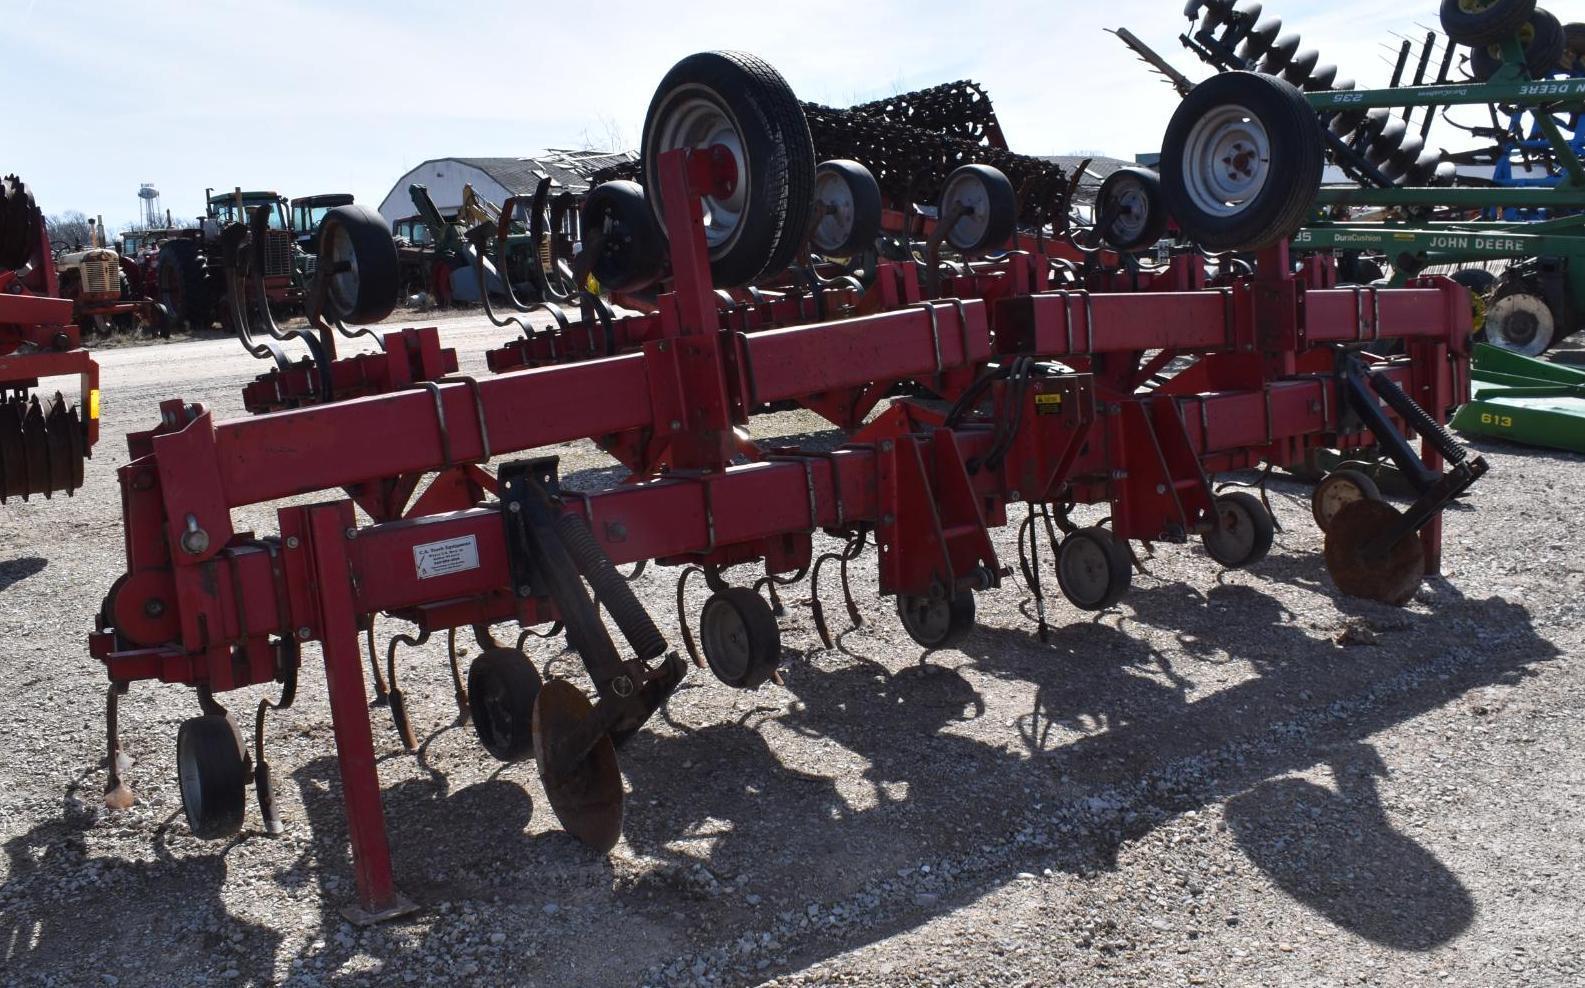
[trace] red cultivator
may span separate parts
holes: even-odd
[[[1059,587],[1078,608],[1112,605],[1130,584],[1130,541],[1183,542],[1196,535],[1222,566],[1254,564],[1271,545],[1272,519],[1258,497],[1214,492],[1216,472],[1301,462],[1312,449],[1377,443],[1401,463],[1422,494],[1404,513],[1337,477],[1317,491],[1328,567],[1343,591],[1401,603],[1438,564],[1439,510],[1484,472],[1439,426],[1467,389],[1469,309],[1459,286],[1433,278],[1396,290],[1334,288],[1335,272],[1319,261],[1293,272],[1280,229],[1269,230],[1252,276],[1208,278],[1197,254],[1150,275],[1073,277],[1073,267],[1023,236],[1009,252],[1016,198],[997,170],[975,165],[949,174],[924,256],[875,262],[861,279],[835,274],[829,261],[786,270],[810,243],[833,251],[876,215],[882,196],[844,165],[842,184],[821,183],[796,101],[771,68],[748,56],[711,54],[684,60],[660,88],[646,130],[647,189],[619,181],[593,190],[583,212],[582,272],[631,294],[663,281],[646,314],[622,318],[590,302],[590,317],[498,351],[493,368],[546,363],[480,380],[448,376],[432,331],[392,336],[358,397],[218,423],[200,406],[166,401],[159,426],[130,440],[134,460],[121,470],[129,569],[108,594],[92,649],[110,673],[110,709],[134,679],[195,685],[204,714],[186,723],[177,742],[183,800],[195,833],[221,837],[240,828],[250,774],[268,827],[279,829],[263,747],[265,701],[260,706],[251,754],[214,694],[277,680],[290,703],[305,641],[322,644],[359,892],[358,918],[374,919],[409,908],[393,886],[359,643],[379,612],[414,622],[420,635],[471,627],[485,649],[456,687],[488,752],[506,760],[535,759],[553,811],[567,831],[603,851],[620,839],[623,789],[615,752],[666,700],[687,671],[616,566],[650,562],[705,570],[714,591],[699,617],[701,659],[728,685],[755,688],[774,675],[781,651],[773,609],[753,588],[727,584],[729,567],[760,563],[771,591],[833,560],[844,567],[874,538],[881,593],[896,596],[904,630],[925,647],[944,647],[974,623],[974,598],[1010,577],[988,533],[1023,503],[1023,577],[1040,601],[1039,533],[1048,533]],[[482,465],[493,459],[587,437],[634,471],[628,483],[574,496],[559,489],[554,459],[509,461],[493,477]],[[753,413],[794,403],[821,413],[851,435],[836,451],[760,446],[748,437]],[[563,626],[595,692],[542,676],[522,650],[496,644],[492,625]],[[233,508],[339,487],[351,498],[279,510],[279,534],[260,537],[233,528]],[[1111,527],[1074,527],[1069,507],[1107,502]],[[339,270],[343,289],[360,294],[364,257],[355,249]],[[409,741],[392,646],[388,698]],[[110,800],[124,806],[112,728]],[[1365,348],[1398,340],[1403,355],[1383,359]],[[597,613],[603,606],[621,632],[620,648]],[[819,555],[820,532],[844,547]]]
[[[73,301],[60,297],[60,288],[41,213],[29,192],[15,176],[7,176],[0,186],[0,499],[73,492],[82,485],[84,460],[98,436],[98,367],[81,345],[78,327],[73,324]],[[42,379],[73,375],[79,377],[81,406],[72,406],[60,392],[42,404],[36,391]]]

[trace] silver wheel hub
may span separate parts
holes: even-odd
[[[706,149],[719,145],[729,152],[736,166],[737,180],[730,195],[722,198],[707,194],[701,198],[707,243],[712,251],[733,242],[741,228],[748,204],[749,168],[738,128],[726,110],[715,101],[702,95],[689,95],[685,89],[661,117],[665,120],[652,153],[657,154],[681,148]]]
[[[823,172],[817,176],[815,190],[816,214],[818,218],[812,239],[817,247],[824,251],[836,250],[845,243],[853,231],[855,222],[855,204],[851,187],[842,175],[832,172]]]
[[[1192,128],[1185,145],[1183,171],[1187,192],[1196,207],[1211,215],[1224,217],[1237,215],[1259,195],[1270,179],[1271,150],[1269,136],[1263,124],[1247,109],[1238,105],[1225,105],[1207,113]]]
[[[984,182],[975,174],[959,176],[951,181],[944,191],[939,205],[940,215],[943,219],[955,210],[960,211],[959,217],[948,230],[947,239],[960,249],[981,243],[986,235],[990,221],[990,194]]]
[[[329,228],[328,242],[321,245],[322,256],[320,262],[329,273],[328,296],[337,315],[344,315],[352,312],[356,306],[359,290],[359,276],[357,256],[349,233],[343,223],[335,222]]]

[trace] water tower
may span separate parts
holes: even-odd
[[[158,228],[161,224],[161,213],[159,205],[159,192],[152,183],[141,183],[138,196],[142,202],[141,225],[147,229]]]

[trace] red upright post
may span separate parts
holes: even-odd
[[[413,911],[416,907],[397,892],[395,888],[365,692],[355,607],[346,542],[357,530],[351,502],[345,501],[302,508],[317,587],[321,629],[299,628],[299,638],[319,637],[322,647],[359,902],[357,906],[343,908],[343,915],[356,924],[367,925]]]

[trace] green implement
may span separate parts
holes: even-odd
[[[1458,411],[1450,425],[1461,433],[1505,439],[1524,444],[1585,453],[1585,371],[1484,344],[1477,344],[1472,364],[1472,400]]]

